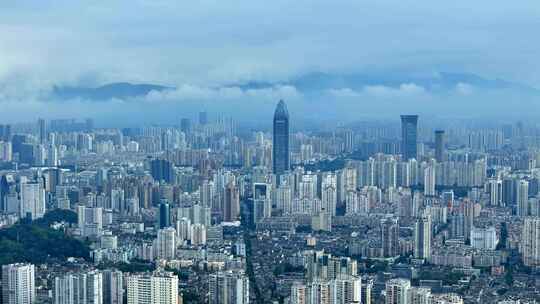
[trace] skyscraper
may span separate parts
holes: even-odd
[[[38,130],[39,142],[40,144],[44,144],[45,143],[47,139],[47,135],[46,124],[45,120],[40,118],[39,120],[38,118]]]
[[[2,303],[7,304],[29,304],[34,303],[36,298],[35,291],[35,274],[34,265],[30,264],[11,264],[2,266]]]
[[[239,190],[234,183],[231,182],[226,186],[225,191],[224,204],[222,209],[223,215],[223,221],[228,222],[232,222],[237,220],[239,216],[240,209],[239,196]]]
[[[290,169],[289,138],[289,114],[286,105],[283,100],[280,100],[275,111],[273,121],[273,173],[279,176]]]
[[[532,266],[536,267],[540,266],[540,218],[536,217],[526,217],[523,224],[522,235],[521,252],[523,260],[524,265],[531,267]]]
[[[424,216],[417,219],[415,224],[414,231],[414,257],[420,259],[429,259],[431,255],[431,235],[432,237],[431,228],[431,220],[429,216]]]
[[[413,158],[417,159],[417,129],[418,115],[401,115],[402,140],[401,150],[404,160],[408,160]]]
[[[213,304],[227,304],[231,303],[240,304],[245,304],[249,303],[249,281],[247,277],[244,273],[240,272],[226,271],[228,272],[218,272],[209,276],[209,296],[208,303]]]
[[[470,233],[473,227],[474,220],[475,214],[475,206],[474,202],[468,199],[467,199],[462,202],[462,203],[460,207],[460,212],[463,216],[463,233],[465,238],[469,240],[470,238]]]
[[[518,182],[517,193],[517,215],[520,216],[525,216],[529,215],[529,207],[528,194],[529,182],[525,180],[521,180]]]
[[[436,186],[435,188],[436,180],[436,168],[437,164],[433,161],[430,161],[429,163],[424,170],[424,195],[427,196],[435,196],[436,194]]]
[[[445,131],[443,130],[436,130],[435,133],[435,157],[436,161],[440,163],[444,161],[445,147]]]
[[[159,228],[161,229],[172,226],[171,225],[170,216],[170,205],[166,202],[162,202],[160,203],[159,212]]]
[[[382,252],[384,257],[393,257],[399,255],[399,229],[398,218],[389,217],[381,220],[381,224]]]

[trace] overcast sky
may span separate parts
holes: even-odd
[[[75,115],[81,105],[73,106],[71,112],[61,112],[49,105],[40,107],[43,98],[53,85],[71,85],[94,86],[110,82],[125,81],[164,84],[197,92],[207,99],[261,100],[270,102],[279,97],[302,99],[301,92],[295,92],[295,88],[275,88],[268,92],[243,92],[222,96],[221,86],[254,80],[282,82],[311,71],[342,73],[388,73],[431,74],[445,71],[473,73],[488,78],[500,78],[540,88],[540,4],[539,0],[511,1],[458,0],[450,1],[417,0],[337,1],[298,0],[294,1],[181,1],[175,0],[87,1],[18,0],[0,2],[0,100],[13,112],[29,111],[34,116],[48,108],[50,115]],[[152,101],[182,99],[183,90],[171,96],[152,95],[145,99]],[[336,98],[352,98],[350,92],[337,92]],[[402,89],[410,96],[411,84],[404,83]],[[102,113],[89,107],[88,111],[96,115]],[[374,93],[368,87],[364,93]],[[396,97],[385,95],[386,100]]]

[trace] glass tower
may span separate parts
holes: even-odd
[[[443,162],[444,160],[445,136],[445,131],[443,130],[436,130],[435,133],[435,157],[437,162]]]
[[[401,115],[402,140],[401,150],[404,160],[415,159],[417,158],[417,127],[418,115]]]
[[[273,172],[278,176],[282,175],[286,171],[290,169],[289,139],[289,114],[286,105],[283,100],[280,100],[275,111],[273,121]]]
[[[161,202],[159,208],[159,228],[161,229],[166,228],[171,226],[170,219],[170,205],[166,202]]]

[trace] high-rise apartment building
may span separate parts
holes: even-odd
[[[174,259],[176,255],[176,247],[177,243],[176,238],[176,230],[171,227],[160,229],[158,232],[156,242],[156,256],[161,259]]]
[[[272,209],[271,189],[271,185],[266,183],[253,183],[253,222],[257,223],[263,218],[267,218],[271,217]]]
[[[131,275],[127,279],[127,304],[178,304],[178,276],[170,272],[157,271],[153,273]]]
[[[431,256],[431,239],[432,235],[431,220],[430,216],[422,216],[416,220],[414,228],[414,257],[420,259],[429,259]]]
[[[54,290],[53,294],[54,304],[103,304],[103,277],[101,273],[97,271],[91,271],[86,273],[72,273],[56,277],[54,281]]]
[[[409,291],[411,287],[410,281],[405,279],[392,279],[386,282],[386,304],[408,304]]]
[[[123,272],[116,270],[105,270],[102,272],[103,278],[103,304],[123,304],[123,297],[124,293],[123,284]]]
[[[88,207],[80,205],[77,206],[78,226],[80,230],[82,236],[101,236],[103,232],[103,208],[97,207]]]
[[[435,162],[431,161],[430,161],[424,170],[424,195],[427,196],[435,196],[436,194],[436,166],[437,166]]]
[[[36,299],[35,286],[35,272],[34,265],[30,264],[24,264],[21,263],[15,264],[2,265],[2,304],[30,304],[34,303]]]
[[[209,276],[209,295],[208,304],[249,304],[249,279],[243,272],[226,271],[228,272],[218,272]]]
[[[40,218],[45,214],[46,208],[45,195],[45,191],[41,183],[37,182],[27,182],[20,184],[20,209],[19,216],[23,218],[27,217],[33,220]]]
[[[529,190],[529,182],[525,180],[521,180],[518,182],[517,189],[517,215],[520,216],[525,216],[529,215],[529,200],[528,196]]]
[[[399,255],[399,229],[398,218],[389,217],[381,220],[381,233],[382,249],[382,253],[384,257],[393,257]]]
[[[495,250],[498,243],[498,241],[495,227],[490,227],[483,228],[477,227],[473,227],[471,231],[470,241],[473,248],[489,250]]]
[[[524,265],[531,267],[536,267],[540,266],[540,218],[536,217],[526,217],[523,224],[521,240],[521,244],[520,248]]]
[[[223,214],[223,221],[232,222],[238,220],[239,215],[240,211],[240,203],[239,190],[237,186],[231,181],[225,188],[225,193],[223,206],[222,210]]]
[[[420,287],[413,287],[409,289],[409,296],[408,303],[411,304],[431,304],[432,302],[432,297],[431,290],[430,288]]]

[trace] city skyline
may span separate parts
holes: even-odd
[[[116,1],[20,0],[0,2],[0,225],[1,303],[12,304],[533,304],[540,300],[540,49],[536,31],[540,26],[540,2],[533,0],[508,3],[499,1],[355,0],[231,1],[120,0]]]

